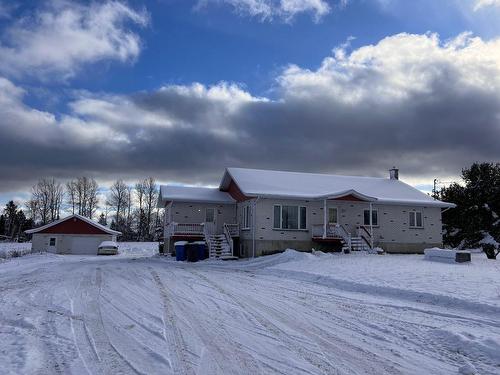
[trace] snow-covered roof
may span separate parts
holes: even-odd
[[[333,175],[321,174],[237,168],[227,168],[220,185],[220,190],[227,190],[232,179],[244,195],[251,197],[257,196],[308,199],[316,199],[335,198],[351,194],[364,200],[387,204],[405,204],[444,207],[455,207],[455,205],[437,200],[415,188],[399,180],[384,178]]]
[[[169,201],[199,202],[203,202],[225,204],[231,204],[236,202],[228,193],[221,191],[217,188],[180,186],[170,185],[161,185],[160,188],[159,202],[158,203],[160,207],[164,207],[165,203]]]
[[[116,235],[121,235],[122,233],[118,231],[113,230],[94,221],[78,214],[73,214],[71,215],[43,226],[25,231],[26,234],[31,234],[39,232],[56,225],[73,218],[77,218],[109,234]]]

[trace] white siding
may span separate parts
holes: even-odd
[[[32,240],[32,249],[35,251],[53,251],[49,247],[50,238],[56,238],[56,242],[55,253],[62,254],[97,255],[97,248],[100,243],[104,241],[110,241],[116,239],[116,236],[107,234],[93,235],[85,235],[77,234],[79,235],[65,234],[54,234],[34,233]]]

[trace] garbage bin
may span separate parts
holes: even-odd
[[[188,263],[189,262],[197,262],[198,260],[198,245],[194,243],[189,243],[185,245],[185,249]]]
[[[175,250],[176,256],[176,260],[179,261],[185,261],[186,259],[186,246],[188,242],[186,241],[179,241],[174,243]]]
[[[207,258],[206,248],[206,244],[205,241],[198,241],[194,242],[195,246],[196,244],[198,256],[198,260],[203,260]]]

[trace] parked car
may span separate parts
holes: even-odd
[[[114,255],[118,254],[118,245],[116,242],[112,241],[104,241],[99,245],[98,250],[98,255]]]

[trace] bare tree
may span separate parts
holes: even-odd
[[[73,214],[78,213],[78,214],[92,219],[98,207],[98,185],[95,179],[86,177],[80,177],[75,180],[70,181],[66,183],[66,187],[68,202],[71,207]]]
[[[144,181],[140,181],[135,184],[135,192],[136,198],[138,205],[138,209],[136,214],[137,220],[137,232],[138,240],[140,241],[144,239],[145,229],[145,221],[144,204],[146,192]]]
[[[152,239],[154,231],[154,226],[153,217],[154,211],[158,197],[158,190],[155,179],[153,177],[149,177],[143,181],[145,194],[145,206],[144,210],[146,223],[145,224],[146,232],[146,236],[148,240]]]
[[[52,178],[53,179],[41,179],[33,186],[31,199],[33,207],[36,207],[42,224],[59,219],[61,207],[64,195],[64,190],[61,183]]]
[[[111,186],[107,202],[111,208],[115,213],[115,222],[117,227],[121,228],[123,224],[123,219],[128,206],[128,201],[129,189],[123,180],[118,180]]]

